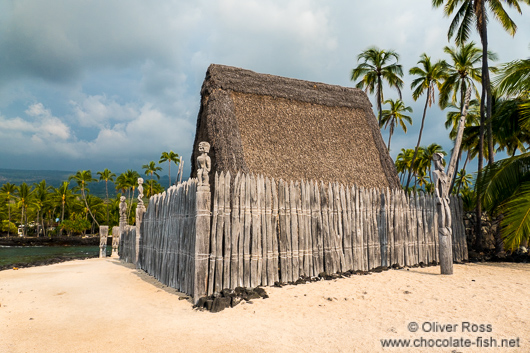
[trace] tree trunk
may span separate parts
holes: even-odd
[[[107,221],[107,225],[109,225],[109,208],[108,206],[109,202],[108,187],[108,180],[105,180],[106,186],[106,205]]]
[[[479,32],[483,46],[482,65],[482,71],[481,75],[482,79],[482,86],[480,106],[480,118],[478,163],[477,184],[481,184],[481,172],[483,168],[484,146],[485,110],[485,102],[487,94],[488,77],[487,46],[487,42],[484,37],[484,30],[486,27],[484,1],[482,1],[480,7],[480,12],[476,15],[479,19]],[[482,214],[481,195],[477,195],[476,216],[476,239],[475,248],[482,249],[484,244],[484,240],[482,234]]]
[[[10,235],[10,226],[11,222],[10,221],[11,217],[10,208],[10,203],[8,198],[8,238]]]
[[[427,97],[424,109],[421,126],[420,129],[418,141],[415,149],[409,170],[409,172],[406,187],[405,185],[405,190],[407,190],[409,186],[411,179],[413,167],[421,141],[422,134],[424,126],[425,119],[429,101],[431,89],[430,85],[427,91]]]
[[[387,148],[390,153],[390,146],[391,140],[394,130],[394,121],[392,121],[390,127],[389,134],[389,138]]]
[[[171,187],[171,160],[169,160],[169,187]]]
[[[381,124],[382,116],[382,84],[380,75],[378,75],[378,79],[377,92],[376,96],[378,107],[378,121],[379,125]]]
[[[91,216],[94,222],[99,226],[99,223],[97,221],[89,208],[86,197],[84,190],[84,188],[81,189],[83,198],[85,202],[86,207],[88,212]]]
[[[482,77],[483,85],[486,91],[486,116],[488,152],[488,164],[494,163],[494,152],[492,126],[492,96],[490,78],[489,74],[488,51],[488,40],[487,25],[487,21],[483,21],[481,31],[481,37],[483,48],[483,58],[482,68],[483,72]],[[484,7],[482,11],[485,11]]]

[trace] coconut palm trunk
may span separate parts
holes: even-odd
[[[418,153],[418,151],[421,141],[427,109],[429,104],[429,100],[431,95],[431,87],[429,86],[427,90],[427,97],[425,105],[421,124],[419,134],[418,141],[411,161],[411,165],[409,169],[409,172],[407,182],[405,189],[406,191],[408,188],[411,180],[413,167]]]

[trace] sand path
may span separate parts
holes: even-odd
[[[0,352],[298,352],[530,352],[530,264],[476,264],[456,265],[454,276],[440,276],[438,267],[393,270],[375,274],[280,288],[266,288],[270,298],[257,300],[215,314],[193,310],[190,303],[173,289],[163,286],[143,273],[115,259],[92,259],[24,269],[0,271]],[[453,348],[382,348],[381,339],[411,339],[411,344],[423,337],[428,343],[438,339],[441,345],[452,339]],[[483,341],[494,339],[498,346],[512,338],[514,347],[478,348],[479,336]],[[490,325],[491,332],[461,332],[464,324]],[[454,347],[455,339],[469,339],[474,345],[468,348]],[[418,332],[410,332],[408,328],[411,321],[419,324]],[[455,332],[446,332],[448,323]]]

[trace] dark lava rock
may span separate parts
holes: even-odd
[[[240,296],[245,293],[246,293],[246,288],[242,287],[236,287],[234,291],[234,294],[235,292],[236,296]]]
[[[230,289],[224,289],[221,291],[221,295],[224,297],[230,297],[235,295],[234,291],[233,291]]]
[[[241,296],[245,301],[249,301],[253,299],[259,299],[261,296],[257,293],[256,292],[251,290],[251,291],[248,292]]]
[[[378,273],[388,270],[388,267],[384,266],[379,266],[375,268],[370,271]]]
[[[225,309],[226,308],[230,307],[231,303],[231,298],[227,297],[219,297],[214,299],[211,310],[209,310],[213,313],[216,313],[221,311]]]
[[[264,289],[260,287],[258,287],[254,289],[254,292],[258,294],[261,298],[265,298],[263,299],[269,298],[269,297]]]
[[[298,280],[294,282],[295,285],[304,284],[306,283],[306,280],[302,279],[304,278],[299,278]]]
[[[205,308],[209,311],[213,310],[212,309],[213,304],[214,300],[208,299],[205,302]]]
[[[201,309],[205,307],[206,301],[207,301],[209,297],[200,297],[198,301],[196,305],[194,305],[198,308],[202,308]]]
[[[240,297],[233,296],[231,299],[231,307],[234,307],[239,304],[242,300]]]

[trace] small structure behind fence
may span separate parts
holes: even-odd
[[[215,174],[211,208],[209,186],[197,186],[197,179],[192,179],[151,198],[140,229],[140,245],[137,266],[167,285],[189,294],[195,298],[237,286],[253,287],[297,280],[300,276],[317,276],[323,272],[330,273],[373,269],[382,266],[408,266],[438,262],[438,237],[436,217],[436,198],[429,194],[407,194],[397,189],[367,189],[335,183],[326,184],[309,181],[287,182],[251,175],[237,174],[234,179],[229,173]],[[467,260],[467,249],[463,219],[462,201],[452,195],[450,204],[453,215],[453,255],[455,261]],[[122,235],[120,242],[120,258],[134,263],[136,229],[128,226]],[[200,207],[212,210],[211,214],[201,211]]]

